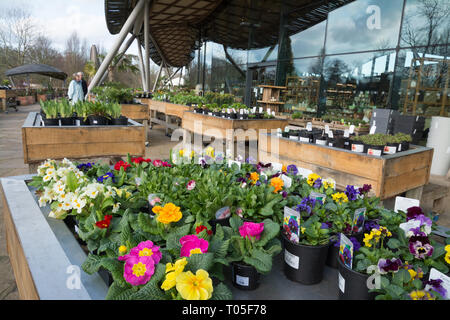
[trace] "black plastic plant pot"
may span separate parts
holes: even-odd
[[[339,298],[341,300],[375,300],[376,293],[369,293],[367,282],[369,275],[358,272],[351,269],[344,265],[341,259],[337,259],[338,263],[338,274]]]
[[[230,116],[231,119],[237,119],[237,114],[235,113],[231,113]]]
[[[260,275],[254,267],[241,263],[233,262],[231,266],[232,272],[232,282],[233,286],[241,290],[256,290],[259,285]]]
[[[347,150],[351,150],[351,143],[350,138],[345,137],[343,140],[343,148]]]
[[[69,117],[67,118],[60,118],[61,122],[61,126],[74,126],[75,124],[75,118]]]
[[[323,145],[323,146],[327,145],[327,138],[328,140],[327,136],[323,135],[319,135],[321,136],[315,136],[314,139],[314,143],[319,145]]]
[[[383,154],[396,154],[399,147],[399,144],[397,143],[387,143],[385,147],[384,146]]]
[[[211,226],[213,233],[215,233],[216,229],[216,225],[220,224],[218,225],[229,227],[230,225],[229,223],[230,217],[229,217],[222,219],[218,219],[210,220],[209,223]]]
[[[337,269],[338,267],[338,260],[339,250],[339,246],[335,246],[335,242],[331,242],[333,243],[330,243],[327,255],[326,261],[326,265],[332,268]]]
[[[45,126],[59,126],[59,120],[58,118],[54,119],[49,119],[45,118],[43,119],[42,119],[44,123]]]
[[[311,246],[293,243],[286,238],[284,234],[282,234],[284,247],[284,273],[289,280],[301,283],[306,285],[310,285],[322,282],[326,258],[327,258],[329,244],[317,246]]]
[[[90,123],[88,119],[89,118],[78,117],[77,120],[79,120],[80,126],[86,126],[90,125]]]
[[[284,132],[283,130],[282,135],[282,137],[285,138],[289,138],[289,132]]]
[[[367,154],[370,155],[377,156],[381,156],[383,154],[384,146],[368,145],[367,148]]]
[[[114,125],[119,125],[126,126],[128,123],[128,118],[124,116],[120,116],[119,118],[115,118],[111,119],[111,124]]]
[[[405,141],[406,142],[401,142],[403,143],[399,144],[399,150],[397,151],[401,152],[409,150],[410,146],[410,143]]]
[[[88,116],[89,121],[90,125],[108,125],[108,119],[106,117],[100,116]]]

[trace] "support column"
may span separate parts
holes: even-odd
[[[137,47],[138,47],[139,66],[141,76],[142,86],[144,91],[147,92],[149,91],[149,86],[146,81],[146,76],[145,67],[143,59],[141,44],[139,38],[136,38]]]
[[[145,0],[144,17],[144,33],[145,55],[144,59],[145,65],[145,73],[146,85],[149,86],[150,82],[150,61],[149,57],[150,45],[149,40],[150,42],[149,33],[149,15],[150,5],[149,0]],[[148,86],[146,91],[148,91]]]
[[[130,31],[134,24],[136,19],[143,8],[144,8],[145,0],[139,0],[135,7],[128,18],[121,30],[115,43],[112,48],[108,53],[98,70],[90,84],[88,88],[88,93],[96,86],[97,86],[101,78],[104,73],[108,68],[127,35]]]

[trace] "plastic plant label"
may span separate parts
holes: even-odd
[[[370,129],[369,135],[370,134],[375,134],[376,130],[376,126],[374,124]]]
[[[295,269],[299,269],[299,257],[292,254],[288,251],[285,248],[285,254],[284,256],[286,264]]]
[[[319,200],[323,203],[325,202],[326,196],[325,194],[315,192],[311,192],[309,196],[311,198],[316,199],[314,200]]]
[[[98,124],[98,121],[97,120],[93,120],[93,124]]]
[[[245,286],[249,286],[249,278],[247,277],[243,277],[239,275],[236,275],[236,282],[238,285]]]
[[[410,220],[410,221],[403,223],[400,224],[399,227],[401,229],[404,231],[405,235],[412,229],[420,227],[420,221],[416,220]]]
[[[270,114],[271,114],[271,109],[269,108],[267,108],[267,113]]]
[[[289,177],[283,174],[282,176],[281,174],[281,179],[282,179],[284,183],[284,187],[286,188],[290,188],[292,184],[292,178]]]
[[[243,115],[244,110],[242,109],[240,109],[240,114]]]
[[[346,236],[342,233],[341,232],[340,237],[339,258],[348,268],[352,269],[353,251],[353,244],[351,240]]]
[[[355,126],[354,125],[350,125],[349,129],[348,130],[350,134],[353,134],[355,129]]]
[[[329,125],[325,125],[324,130],[326,135],[330,130]]]
[[[312,131],[312,123],[310,122],[308,122],[306,126],[306,130],[308,131]]]
[[[74,228],[76,233],[79,234],[79,230],[78,226],[75,225]]]
[[[76,126],[80,126],[80,120],[75,120],[75,124]]]
[[[450,299],[450,277],[447,276],[441,272],[434,268],[431,268],[430,274],[429,276],[429,280],[442,280],[441,286],[446,290],[446,296],[442,298]],[[427,290],[428,290],[429,285],[426,285],[428,286],[424,289]]]
[[[263,107],[259,107],[259,113],[263,113]]]
[[[309,141],[310,143],[309,138],[304,137],[300,137],[300,140],[299,138],[300,142],[309,143]]]
[[[287,127],[286,126],[284,132],[288,133],[289,132],[289,128]]]
[[[293,209],[286,206],[284,207],[283,226],[283,232],[286,237],[292,242],[295,243],[299,243],[301,218],[299,212]]]
[[[256,113],[256,107],[253,107],[252,112],[255,113]]]
[[[416,206],[420,206],[420,200],[416,199],[409,198],[397,196],[395,200],[395,204],[394,211],[397,212],[400,210],[404,212],[406,212],[408,208]]]
[[[296,136],[289,136],[289,138],[290,140],[299,141],[298,137]]]
[[[303,177],[303,178],[307,178],[312,172],[313,174],[312,170],[307,169],[298,167],[298,171],[297,175],[299,175]]]
[[[345,280],[339,272],[339,281],[338,279],[339,284],[339,288],[342,293],[345,293]]]
[[[228,167],[232,167],[233,164],[236,164],[239,168],[240,170],[241,168],[241,163],[238,161],[228,160]]]
[[[360,144],[352,144],[351,146],[351,150],[354,152],[361,153],[364,151],[364,145]]]
[[[360,208],[355,210],[353,219],[352,224],[352,232],[354,233],[358,233],[362,231],[363,229],[364,224],[365,220],[365,214],[367,210],[365,207],[364,208]]]
[[[346,129],[344,132],[344,136],[345,138],[349,138],[350,134],[349,129]]]
[[[328,137],[330,138],[334,138],[334,135],[332,130],[329,130],[328,133]]]
[[[397,151],[397,147],[393,146],[385,146],[384,149],[384,153],[389,154],[395,154]]]
[[[221,220],[221,219],[225,219],[229,217],[231,215],[231,211],[229,207],[224,207],[220,209],[215,213],[215,218]]]
[[[277,172],[281,172],[282,170],[283,165],[281,163],[273,162],[272,165],[273,170],[275,170]]]

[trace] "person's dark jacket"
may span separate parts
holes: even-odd
[[[88,92],[88,89],[86,81],[83,79],[82,78],[81,83],[84,95],[85,97]]]

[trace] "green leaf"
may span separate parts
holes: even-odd
[[[401,242],[398,239],[392,238],[387,242],[387,246],[392,249],[396,249],[400,247],[401,246]]]
[[[86,259],[81,266],[81,267],[87,274],[91,275],[98,271],[101,266],[101,259],[103,259],[99,256],[91,254],[89,254]]]
[[[118,282],[113,282],[113,283],[109,288],[108,292],[105,299],[108,300],[130,300],[133,293],[134,293],[133,289],[120,286]]]
[[[253,249],[251,253],[251,257],[246,256],[245,258],[244,256],[244,262],[251,265],[256,268],[257,271],[263,274],[266,274],[270,272],[272,268],[272,256],[259,249]]]
[[[235,215],[231,217],[229,221],[231,227],[235,233],[238,233],[239,229],[239,227],[243,225],[243,223],[242,219]]]
[[[278,224],[269,219],[266,219],[262,222],[264,222],[264,229],[261,235],[261,236],[260,240],[256,242],[257,247],[262,247],[266,245],[270,240],[274,238],[279,234],[280,228]]]
[[[73,171],[69,171],[67,174],[66,179],[66,184],[71,192],[75,192],[78,186],[78,181],[74,172]]]
[[[221,283],[218,284],[218,285],[214,287],[214,290],[212,295],[211,300],[231,300],[232,298],[232,293],[225,284]]]
[[[187,258],[188,262],[187,266],[194,274],[197,270],[202,269],[206,271],[207,271],[212,267],[214,259],[214,254],[209,252],[208,253],[198,254],[194,254]]]

